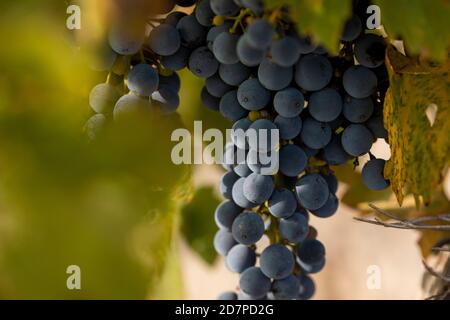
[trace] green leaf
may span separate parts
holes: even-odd
[[[381,12],[381,22],[388,34],[393,38],[401,37],[405,42],[406,48],[413,54],[421,54],[442,61],[446,59],[448,54],[448,49],[450,45],[450,30],[449,25],[450,7],[450,3],[445,0],[424,1],[420,0],[375,0],[374,3],[380,6]]]
[[[327,50],[333,53],[338,52],[341,33],[346,20],[351,16],[351,1],[333,0],[264,0],[269,8],[285,5],[289,5],[292,18],[296,22],[301,33],[313,36],[317,43],[323,44]]]
[[[385,175],[391,182],[392,187],[401,205],[405,193],[410,192],[415,196],[419,205],[421,196],[425,204],[431,202],[431,196],[442,181],[445,169],[449,162],[450,148],[450,101],[449,97],[450,81],[449,73],[450,69],[450,61],[441,66],[430,66],[415,59],[404,56],[392,47],[388,47],[386,63],[388,69],[390,81],[390,87],[387,92],[384,107],[384,121],[389,134],[389,140],[392,156],[385,169]],[[427,118],[427,111],[433,110],[437,111],[433,123]]]
[[[212,264],[216,257],[216,253],[213,247],[213,241],[217,228],[214,223],[214,212],[220,201],[212,187],[201,187],[196,192],[191,202],[182,208],[182,215],[183,219],[182,226],[182,231],[188,243],[204,260],[210,264]]]

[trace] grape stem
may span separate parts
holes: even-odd
[[[235,20],[233,25],[230,29],[230,33],[234,34],[235,33],[237,32],[237,28],[240,26],[244,31],[244,28],[242,22],[245,17],[252,14],[252,11],[249,9],[247,8],[240,11],[239,15],[233,18],[229,18]]]

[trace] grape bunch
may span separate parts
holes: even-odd
[[[365,12],[358,7],[365,1],[354,1],[354,15],[347,20],[342,33],[339,55],[330,55],[324,47],[300,32],[289,14],[289,7],[266,8],[261,0],[175,0],[176,5],[193,6],[190,14],[173,9],[161,19],[152,20],[147,37],[110,37],[110,47],[121,57],[130,57],[127,71],[120,77],[109,76],[107,83],[98,85],[91,93],[91,106],[97,114],[89,120],[96,129],[111,113],[113,119],[154,108],[165,114],[174,112],[179,105],[178,91],[180,87],[177,71],[187,68],[196,76],[205,79],[200,99],[206,108],[219,112],[232,123],[231,141],[225,148],[223,166],[226,171],[220,182],[220,191],[225,199],[215,210],[215,221],[219,229],[214,238],[214,247],[225,259],[227,269],[240,275],[238,291],[223,292],[218,299],[310,299],[315,291],[315,284],[311,277],[325,266],[325,246],[317,239],[318,233],[309,223],[310,214],[325,219],[335,214],[339,204],[336,194],[338,182],[331,168],[353,161],[356,165],[360,156],[370,154],[370,160],[363,166],[362,179],[370,189],[381,190],[390,185],[383,175],[385,161],[374,157],[369,151],[376,139],[388,139],[383,123],[383,102],[389,83],[384,61],[386,43],[382,37],[364,30]],[[121,96],[111,84],[117,79],[126,84],[127,92]]]

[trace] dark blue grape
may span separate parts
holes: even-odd
[[[293,75],[293,67],[283,67],[276,64],[268,59],[264,59],[260,64],[258,68],[258,79],[260,82],[266,89],[276,91],[281,90],[287,87],[291,83]]]
[[[234,87],[228,85],[222,81],[218,74],[216,74],[206,79],[205,84],[206,88],[211,95],[215,97],[220,98],[228,92],[232,90],[233,88]]]
[[[232,64],[240,62],[236,52],[237,42],[240,36],[227,32],[223,32],[218,35],[214,41],[213,46],[213,52],[215,57],[220,63],[225,64]]]
[[[311,298],[314,295],[315,291],[315,286],[314,282],[310,276],[301,274],[298,278],[300,282],[300,287],[298,295],[298,299],[301,300],[307,300]]]
[[[159,87],[165,87],[165,86],[169,87],[173,90],[177,92],[179,92],[181,85],[180,79],[177,73],[173,72],[172,74],[167,76],[159,75]]]
[[[360,156],[369,152],[373,142],[374,138],[371,132],[364,125],[358,124],[351,124],[343,131],[341,139],[343,149],[349,154],[356,157]]]
[[[251,202],[257,204],[261,204],[265,202],[265,201],[269,199],[274,189],[274,185],[273,178],[270,176],[264,175],[260,175],[255,173],[251,173],[247,178],[246,176],[243,187],[243,192],[245,197]]]
[[[298,42],[299,46],[299,50],[301,54],[308,54],[314,52],[314,51],[316,48],[316,46],[309,37],[297,37]]]
[[[370,118],[373,113],[374,107],[372,99],[370,97],[361,99],[357,99],[350,96],[346,96],[343,107],[343,114],[346,119],[353,123],[362,123],[366,121]]]
[[[293,275],[289,275],[286,279],[276,280],[272,283],[272,287],[271,291],[277,300],[291,300],[297,298],[300,288],[300,282],[297,277]]]
[[[319,241],[315,239],[311,239],[309,240],[305,240],[300,246],[297,252],[300,263],[300,265],[305,272],[310,273],[316,273],[320,271],[323,267],[325,263],[325,248],[323,244]]]
[[[264,4],[262,0],[240,0],[242,7],[248,8],[254,13],[258,16],[262,15],[264,12]]]
[[[232,141],[238,148],[243,149],[248,149],[248,146],[246,132],[252,123],[248,118],[242,118],[234,123],[232,127],[231,139]]]
[[[236,240],[234,239],[232,234],[225,230],[221,229],[219,230],[218,230],[214,238],[214,247],[217,252],[221,255],[226,256],[230,249],[237,244]]]
[[[311,210],[310,212],[317,217],[322,218],[326,218],[330,217],[335,214],[338,208],[339,204],[339,202],[336,196],[332,193],[330,193],[330,195],[326,203],[320,208],[315,210]]]
[[[386,161],[382,159],[370,159],[364,166],[362,170],[362,178],[364,183],[369,189],[374,190],[383,190],[389,186],[389,181],[384,178],[384,169]]]
[[[232,121],[236,121],[246,116],[248,111],[243,108],[238,101],[237,94],[237,90],[232,90],[227,93],[221,98],[220,102],[220,106],[219,108],[222,115],[226,118]]]
[[[279,134],[277,126],[271,121],[266,119],[258,119],[250,125],[247,131],[248,141],[250,149],[256,150],[259,152],[267,152],[276,148],[279,142],[278,139]]]
[[[320,55],[314,54],[308,54],[300,59],[296,65],[295,74],[295,80],[298,85],[305,90],[310,91],[316,91],[324,88],[330,81],[332,77],[333,71],[332,65],[329,60],[325,57]]]
[[[229,251],[225,261],[226,261],[226,265],[228,269],[232,272],[241,273],[247,269],[254,266],[256,262],[256,255],[255,251],[247,246],[240,244],[238,244]]]
[[[233,186],[232,191],[232,200],[239,206],[243,208],[251,208],[255,207],[255,204],[251,202],[244,196],[243,191],[244,182],[246,178],[241,178],[237,180]]]
[[[242,82],[238,89],[237,96],[238,100],[242,107],[250,111],[254,111],[259,110],[265,107],[270,101],[270,92],[262,86],[260,82],[256,78],[252,78]]]
[[[330,173],[326,174],[322,174],[322,176],[326,181],[329,187],[330,193],[331,193],[335,194],[338,188],[338,181],[336,177],[333,173]]]
[[[220,99],[213,96],[207,91],[206,87],[204,87],[201,92],[201,100],[203,105],[209,109],[215,111],[219,111],[220,103]]]
[[[227,17],[236,15],[239,11],[239,7],[235,4],[233,0],[211,0],[210,4],[213,11],[216,15],[221,16]]]
[[[281,244],[272,244],[265,248],[261,254],[260,259],[260,267],[263,274],[270,278],[277,280],[285,278],[292,274],[294,267],[295,263],[293,253],[285,246]]]
[[[248,41],[248,44],[257,49],[262,50],[266,50],[270,45],[275,32],[271,25],[267,20],[263,19],[255,19],[247,28],[246,33]]]
[[[301,172],[305,170],[307,163],[308,158],[303,150],[299,147],[293,144],[289,144],[281,148],[280,153],[280,172],[286,176],[293,177],[298,176]]]
[[[360,99],[368,97],[376,91],[377,87],[377,78],[375,74],[369,69],[365,67],[359,65],[357,66],[353,66],[349,68],[344,72],[343,79],[343,85],[346,92],[352,97]]]
[[[180,102],[179,96],[175,89],[171,87],[167,86],[160,86],[157,92],[152,93],[151,98],[154,105],[159,107],[161,114],[170,114],[174,112],[178,109]]]
[[[300,178],[296,184],[296,193],[300,204],[305,208],[309,210],[314,210],[318,209],[324,205],[328,199],[330,193],[328,185],[324,178],[321,175],[313,173],[314,174],[307,174]]]
[[[338,91],[334,89],[330,88],[326,88],[319,91],[312,93],[309,100],[308,108],[310,113],[312,117],[318,121],[325,122],[330,122],[338,118],[342,110],[342,98]]]
[[[168,56],[164,56],[160,58],[161,63],[165,68],[170,70],[172,71],[176,71],[180,70],[184,68],[188,65],[189,58],[191,54],[191,50],[181,45],[177,52],[173,54]]]
[[[215,220],[216,224],[220,229],[224,229],[228,231],[231,231],[232,224],[236,217],[244,210],[233,202],[234,201],[225,200],[216,208],[215,213]]]
[[[235,240],[244,245],[250,245],[254,244],[260,240],[264,233],[265,229],[264,222],[260,216],[256,213],[251,211],[244,211],[236,217],[232,225],[232,234]],[[244,177],[240,179],[245,179]]]
[[[338,135],[333,135],[333,136],[330,142],[323,149],[323,157],[326,162],[331,165],[341,165],[345,163],[351,159],[352,157],[343,149],[341,141],[341,137]]]
[[[270,51],[271,56],[273,61],[278,65],[284,67],[292,67],[298,60],[300,56],[300,52],[299,45],[298,41],[294,38],[289,36],[287,36],[275,41],[271,44]]]
[[[278,152],[274,151],[268,152],[259,152],[255,150],[250,149],[247,156],[247,164],[250,169],[255,173],[263,175],[273,175],[277,173],[279,168],[279,156]]]
[[[219,67],[219,74],[222,80],[226,83],[233,86],[238,86],[245,80],[250,76],[250,69],[241,63],[239,62],[234,64],[221,64]]]
[[[179,11],[174,11],[167,15],[167,16],[164,21],[164,23],[172,25],[172,26],[176,27],[176,26],[180,19],[187,15],[186,14],[186,13]]]
[[[221,33],[226,32],[231,28],[233,24],[229,21],[225,21],[224,23],[218,26],[215,26],[210,29],[207,34],[207,38],[206,39],[208,48],[212,51],[213,49],[213,45],[215,38],[221,34]]]
[[[245,177],[244,178],[248,176],[253,172],[246,163],[241,163],[234,167],[234,172],[241,177]]]
[[[303,125],[301,135],[302,140],[305,145],[313,149],[319,149],[325,147],[331,140],[332,134],[330,126],[326,123],[317,121],[311,118],[308,118],[303,121]]]
[[[295,117],[299,115],[302,111],[304,107],[304,97],[302,93],[298,90],[291,87],[278,92],[275,94],[273,103],[275,109],[278,114],[284,117],[289,118]]]
[[[238,41],[236,49],[240,62],[245,65],[251,67],[259,65],[263,59],[265,55],[265,51],[263,50],[257,49],[253,47],[249,44],[248,37],[245,33]]]
[[[156,70],[151,66],[147,64],[138,64],[133,67],[130,72],[128,76],[128,81],[127,85],[130,90],[135,92],[140,95],[145,96],[149,96],[158,89],[159,81],[159,76]]]
[[[356,42],[354,50],[356,58],[361,65],[370,68],[374,68],[378,67],[384,63],[386,46],[384,39],[382,37],[372,34],[366,34],[360,39]]]
[[[288,218],[283,218],[279,220],[279,232],[282,238],[286,240],[291,243],[297,243],[301,242],[306,239],[309,231],[308,220],[305,216],[298,212],[296,212]]]
[[[211,1],[209,0],[200,0],[197,4],[195,10],[195,16],[198,22],[202,25],[206,27],[212,26],[213,24],[213,19],[215,15],[211,7]]]
[[[218,69],[219,64],[209,49],[205,46],[196,49],[192,52],[189,58],[188,66],[190,71],[195,75],[202,78],[206,78],[211,76],[215,74]]]
[[[237,175],[232,171],[228,172],[227,172],[222,176],[220,184],[220,191],[223,196],[227,199],[231,199],[232,197],[232,189],[234,184],[240,177]]]
[[[250,267],[243,272],[240,276],[239,286],[242,292],[251,297],[257,298],[261,298],[265,296],[269,291],[271,286],[271,280],[262,273],[260,268],[256,267]]]
[[[283,189],[278,189],[273,192],[268,202],[268,208],[270,213],[274,216],[278,218],[287,218],[291,216],[295,211],[297,207],[297,202],[295,196],[292,191],[285,188],[281,188]]]
[[[237,294],[235,292],[229,291],[228,291],[221,293],[217,298],[217,300],[237,300],[238,298]]]
[[[207,29],[198,22],[194,15],[189,15],[180,19],[177,25],[177,28],[180,34],[181,42],[184,46],[192,49],[197,48],[202,45],[205,41],[207,32]]]
[[[148,46],[149,44],[151,50],[157,54],[163,56],[168,56],[174,54],[179,49],[181,45],[181,41],[179,33],[177,29],[173,26],[169,24],[160,24],[160,25],[151,30],[148,41]]]
[[[377,115],[372,117],[365,123],[366,127],[370,130],[375,137],[378,138],[388,139],[388,133],[384,126],[384,122],[383,117],[382,115]]]
[[[362,24],[360,19],[358,16],[354,15],[346,21],[341,38],[341,40],[348,42],[354,41],[361,34],[363,27],[362,29]]]
[[[115,25],[110,29],[109,34],[109,43],[112,49],[117,53],[121,55],[133,55],[139,52],[144,42],[145,38],[145,34],[143,28],[138,28],[134,25],[126,24],[122,22]]]
[[[294,139],[294,138],[300,134],[302,127],[302,121],[300,117],[286,118],[281,116],[277,116],[274,121],[275,124],[279,130],[280,138],[286,140]]]

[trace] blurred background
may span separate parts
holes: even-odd
[[[219,202],[217,187],[223,171],[219,166],[174,166],[170,160],[170,151],[174,144],[170,139],[171,130],[182,127],[191,130],[194,120],[203,120],[203,128],[226,128],[230,125],[219,115],[203,107],[199,100],[202,81],[182,71],[181,107],[178,115],[149,123],[143,120],[109,128],[99,144],[88,142],[83,131],[84,124],[91,114],[87,99],[91,88],[106,79],[107,73],[94,71],[89,67],[96,58],[105,35],[104,25],[113,12],[108,1],[5,0],[0,3],[0,38],[3,44],[0,53],[0,299],[214,299],[221,291],[235,289],[238,277],[227,271],[221,258],[216,257],[211,243],[216,229],[214,222],[214,208]],[[357,204],[375,200],[390,207],[397,203],[391,192],[375,197],[360,185],[359,174],[348,174],[350,166],[337,174],[348,183],[340,183],[339,194],[348,205],[342,204],[337,214],[328,220],[311,219],[327,249],[327,264],[323,272],[313,277],[317,282],[316,299],[420,299],[424,297],[421,287],[423,270],[421,248],[416,244],[423,240],[418,233],[377,227],[354,221],[353,217],[368,209]],[[78,3],[82,9],[82,29],[71,31],[66,28],[67,6]],[[66,284],[70,264],[81,267],[81,290],[68,290]],[[367,284],[373,271],[373,265],[380,273],[380,288],[369,289]],[[390,154],[386,144],[380,143],[375,151],[387,158]],[[414,202],[411,197],[405,200],[404,210],[413,210]]]

